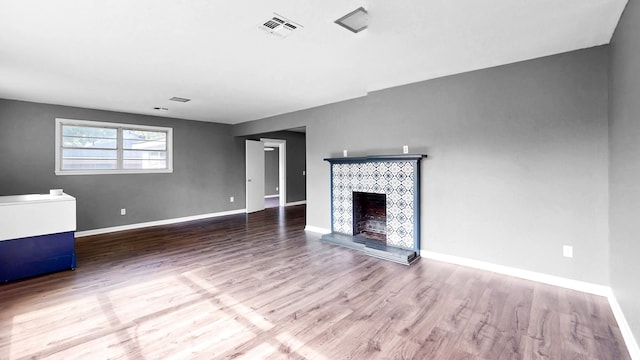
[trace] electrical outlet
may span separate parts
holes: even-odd
[[[230,198],[230,202],[233,203],[234,202],[234,198],[232,195]]]
[[[122,215],[122,216],[126,215],[126,209],[124,208],[123,207],[120,211],[120,215]]]
[[[408,145],[404,145],[403,148],[403,152],[404,154],[408,154],[409,150],[409,149]]]
[[[564,257],[573,258],[573,247],[568,245],[564,245],[563,248],[563,255]]]
[[[347,150],[343,150],[343,157],[347,157],[348,155],[348,154]]]

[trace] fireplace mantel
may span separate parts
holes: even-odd
[[[344,157],[326,158],[323,160],[330,162],[331,164],[338,163],[361,163],[373,161],[401,161],[420,160],[428,156],[425,154],[396,154],[394,155],[370,155],[359,157]]]
[[[340,157],[323,159],[331,164],[331,234],[323,236],[323,241],[361,250],[371,255],[409,265],[419,257],[420,243],[420,162],[427,155],[419,154],[402,154],[400,155],[373,155],[358,157]],[[378,244],[358,235],[354,235],[353,192],[365,192],[385,194],[387,199],[386,244],[381,248]]]

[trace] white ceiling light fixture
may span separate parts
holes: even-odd
[[[335,21],[335,23],[355,33],[359,32],[366,29],[368,24],[368,12],[362,7],[361,7],[347,14]]]
[[[192,100],[190,99],[178,97],[173,97],[169,99],[170,101],[183,102],[188,102]]]
[[[262,30],[271,35],[279,37],[284,38],[290,35],[295,31],[303,27],[303,26],[280,15],[275,12],[270,19],[258,26]]]

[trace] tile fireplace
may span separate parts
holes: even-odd
[[[382,155],[361,157],[325,158],[331,164],[331,219],[332,233],[322,237],[323,241],[363,251],[370,255],[406,264],[410,264],[419,258],[420,238],[420,161],[427,155]]]

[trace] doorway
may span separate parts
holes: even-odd
[[[261,142],[263,142],[265,148],[278,148],[278,206],[283,207],[286,205],[286,140],[279,139],[261,138]],[[268,198],[265,198],[265,202],[269,202]]]
[[[259,141],[251,140],[245,140],[246,152],[246,212],[249,213],[259,211],[265,209],[265,154],[265,147],[269,147],[278,148],[278,162],[279,166],[278,173],[278,187],[279,191],[278,206],[283,207],[286,205],[286,140],[264,138]]]

